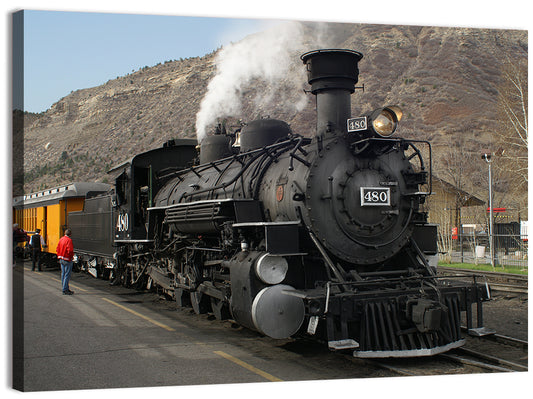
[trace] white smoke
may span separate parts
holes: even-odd
[[[207,92],[201,103],[196,122],[197,137],[199,142],[204,138],[209,127],[221,118],[240,115],[243,96],[246,90],[250,90],[252,81],[265,83],[269,85],[269,92],[267,96],[258,91],[252,102],[258,111],[269,109],[267,104],[272,101],[279,103],[285,99],[283,94],[278,89],[282,83],[286,86],[288,81],[295,86],[294,91],[305,82],[305,72],[303,67],[291,71],[290,65],[294,63],[295,54],[299,55],[302,49],[303,28],[299,22],[286,22],[278,25],[263,32],[249,36],[240,42],[224,47],[217,56],[216,62],[217,72],[208,85]],[[299,110],[307,103],[305,99],[292,100],[289,105]],[[291,77],[295,72],[298,76]]]
[[[332,36],[330,31],[329,24],[324,22],[317,22],[315,25],[315,30],[314,34],[315,42],[318,48],[328,48],[332,47],[333,36]]]

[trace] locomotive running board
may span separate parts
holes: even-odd
[[[432,349],[421,349],[390,351],[354,351],[353,356],[360,358],[384,358],[391,357],[395,358],[412,357],[432,356],[460,347],[464,345],[466,341],[462,339],[443,346],[431,348]]]

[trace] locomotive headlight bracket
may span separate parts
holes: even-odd
[[[392,105],[377,109],[372,112],[368,118],[369,119],[368,128],[380,137],[389,137],[396,131],[398,124],[401,119],[403,115],[401,108],[395,105]]]

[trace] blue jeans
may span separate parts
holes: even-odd
[[[61,271],[62,292],[68,292],[69,290],[69,282],[71,274],[73,267],[73,262],[60,259]]]

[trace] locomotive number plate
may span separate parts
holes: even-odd
[[[378,187],[360,187],[361,201],[361,206],[390,206],[390,188]]]
[[[348,132],[352,132],[366,130],[367,128],[367,117],[365,116],[366,117],[362,117],[352,118],[347,120],[347,128]]]

